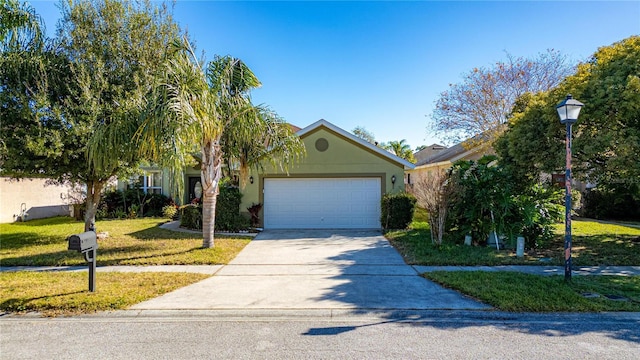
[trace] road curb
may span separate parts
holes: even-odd
[[[254,309],[196,310],[185,309],[181,310],[121,310],[52,318],[43,316],[37,313],[19,314],[6,313],[0,315],[0,321],[94,321],[98,322],[157,321],[182,321],[201,322],[224,321],[346,321],[412,322],[427,323],[431,322],[444,323],[538,323],[554,324],[592,322],[597,323],[637,323],[640,327],[640,312],[569,313],[516,313],[491,310],[451,310],[391,309]]]

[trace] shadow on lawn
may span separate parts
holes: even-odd
[[[80,290],[78,291],[70,292],[58,294],[48,295],[39,297],[31,298],[13,298],[4,300],[0,304],[0,308],[10,312],[16,312],[25,311],[29,307],[28,304],[33,301],[50,298],[63,297],[71,295],[86,293],[86,290]]]
[[[29,220],[24,222],[14,222],[6,225],[10,226],[31,227],[37,227],[58,225],[81,224],[83,223],[78,221],[73,220],[69,217],[63,216],[57,216],[55,217]]]
[[[179,232],[160,228],[157,226],[125,234],[139,240],[185,240],[202,239],[202,234],[197,233]],[[161,225],[162,223],[157,224]]]
[[[1,267],[22,266],[71,266],[80,265],[85,263],[82,255],[74,251],[67,251],[65,243],[65,251],[60,251],[12,257],[7,257],[0,260]]]
[[[203,249],[200,247],[196,247],[184,250],[175,251],[165,250],[159,253],[152,243],[146,244],[139,244],[115,247],[98,247],[97,262],[97,266],[113,266],[129,264],[139,264],[139,260],[159,258],[164,258],[184,254]],[[2,267],[21,266],[76,266],[86,264],[82,255],[75,251],[68,251],[65,244],[65,250],[38,254],[4,258],[0,262]]]
[[[18,232],[20,233],[2,234],[1,239],[1,249],[19,249],[36,245],[48,245],[66,242],[66,237],[53,235],[42,236],[36,232]]]

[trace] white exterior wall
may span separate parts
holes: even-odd
[[[63,198],[67,197],[69,190],[69,186],[45,185],[46,179],[22,179],[18,181],[3,177],[0,177],[0,223],[5,223],[14,222],[21,212],[22,204],[25,204],[27,215],[26,220],[58,216],[70,216],[69,206]]]

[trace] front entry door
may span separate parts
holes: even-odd
[[[201,177],[197,176],[199,177],[189,177],[189,195],[188,201],[190,202],[194,200],[196,198],[201,198],[202,194]]]

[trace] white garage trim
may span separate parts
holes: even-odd
[[[264,178],[264,227],[268,229],[327,228],[363,229],[380,229],[381,178],[369,177],[354,177],[350,178]]]

